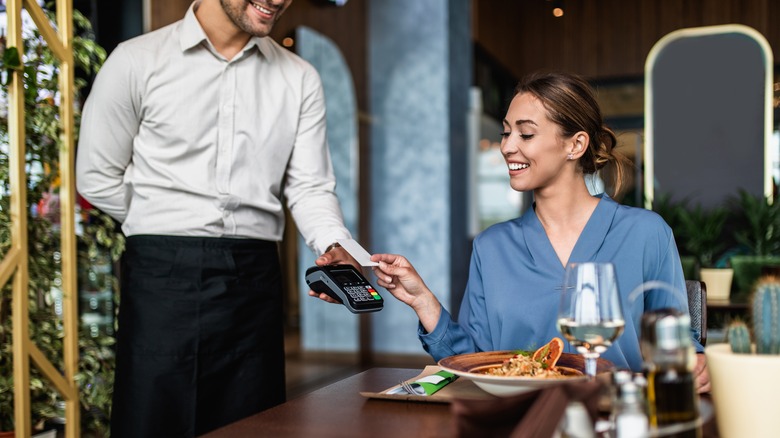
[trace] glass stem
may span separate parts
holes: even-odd
[[[588,352],[590,353],[584,353],[583,355],[585,359],[585,370],[586,374],[590,379],[594,379],[596,375],[597,369],[597,360],[600,354],[596,353]]]

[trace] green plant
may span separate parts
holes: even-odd
[[[23,48],[5,47],[5,41],[0,41],[3,62],[0,71],[19,69],[23,70],[24,90],[27,189],[29,261],[29,310],[31,339],[56,368],[62,369],[62,324],[55,308],[61,292],[61,281],[58,188],[59,151],[63,146],[59,121],[58,62],[36,29],[25,33]],[[91,336],[85,329],[79,338],[80,356],[76,380],[80,390],[83,436],[102,436],[107,434],[114,364],[111,336]],[[98,210],[82,211],[83,232],[79,238],[78,263],[90,262],[98,254],[108,254],[115,262],[124,249],[124,239],[111,218]],[[8,283],[0,291],[0,431],[13,429],[13,391],[10,304],[12,287]],[[5,74],[0,92],[0,258],[4,257],[11,246],[9,204],[7,85],[10,77]],[[105,59],[106,52],[91,39],[91,23],[75,9],[73,15],[76,32],[73,39],[74,61],[81,76],[93,75]],[[57,408],[60,396],[53,386],[32,365],[30,394],[34,426],[39,426],[63,414]],[[76,95],[88,82],[83,76],[73,82]],[[76,136],[80,118],[77,105],[74,109]],[[118,289],[114,278],[110,286],[115,298]],[[23,56],[23,65],[17,63],[19,51]]]
[[[715,267],[719,256],[729,247],[729,240],[724,231],[726,223],[731,213],[725,208],[719,207],[708,210],[703,209],[699,204],[694,208],[680,209],[678,218],[683,238],[681,244],[685,252],[696,257],[700,267]]]
[[[778,271],[780,267],[780,205],[776,189],[774,195],[768,198],[761,195],[753,195],[741,189],[737,197],[732,198],[730,204],[735,212],[733,225],[735,245],[729,260],[734,272],[734,278],[737,294],[747,296],[752,289],[754,284],[761,275]]]
[[[751,315],[753,336],[756,354],[767,354],[776,355],[780,354],[780,279],[773,276],[765,276],[760,279],[756,286],[752,299]],[[751,339],[747,325],[742,322],[736,322],[729,325],[727,335],[733,352],[744,354],[751,352]]]
[[[736,223],[734,237],[747,253],[754,256],[770,256],[780,254],[780,204],[776,196],[769,198],[753,195],[744,190],[740,190],[738,196],[733,202],[736,208]]]
[[[747,354],[751,352],[751,345],[750,332],[747,324],[741,321],[737,321],[730,324],[727,329],[727,336],[733,352],[743,354]]]
[[[690,279],[697,278],[698,262],[697,258],[693,255],[688,253],[685,247],[687,239],[685,232],[686,231],[681,222],[681,216],[685,214],[687,207],[688,200],[674,201],[671,196],[672,195],[668,194],[659,194],[653,201],[652,210],[661,216],[674,233],[674,237],[682,265],[684,277]]]
[[[673,200],[671,194],[666,193],[664,194],[659,194],[653,201],[653,205],[652,209],[661,216],[664,220],[673,230],[678,241],[682,241],[684,228],[681,223],[681,217],[687,209],[688,200],[677,201]]]

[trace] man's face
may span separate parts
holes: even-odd
[[[227,15],[230,19],[240,30],[253,36],[264,37],[268,35],[276,22],[293,1],[291,0],[220,0],[220,4]]]

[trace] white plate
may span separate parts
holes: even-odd
[[[487,369],[499,366],[507,359],[515,355],[516,351],[493,351],[489,352],[470,353],[447,357],[439,361],[438,365],[444,370],[473,381],[478,387],[491,394],[499,396],[508,396],[567,382],[587,379],[584,375],[559,378],[519,377],[513,376],[498,376],[484,374]],[[570,353],[563,353],[556,366],[572,369],[584,373],[584,360],[582,356]],[[604,359],[598,359],[597,372],[605,372],[613,369],[615,365]]]

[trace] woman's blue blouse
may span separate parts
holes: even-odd
[[[477,236],[473,244],[468,283],[456,323],[444,307],[436,328],[429,334],[420,326],[419,336],[424,348],[437,360],[452,355],[482,351],[509,350],[534,350],[554,337],[562,337],[556,326],[558,304],[565,270],[532,208],[519,218],[494,225]],[[600,200],[571,253],[569,262],[612,262],[615,266],[625,320],[625,330],[618,340],[601,356],[615,363],[616,367],[640,371],[642,366],[639,338],[640,319],[644,311],[665,307],[675,307],[688,312],[685,282],[672,231],[660,216],[649,210],[621,205],[605,195],[600,195]],[[657,280],[672,286],[678,293],[670,292],[668,288],[657,288],[643,294],[633,292],[644,283]],[[697,353],[704,350],[696,340],[696,332],[691,331]],[[576,353],[575,348],[565,341],[565,352]]]

